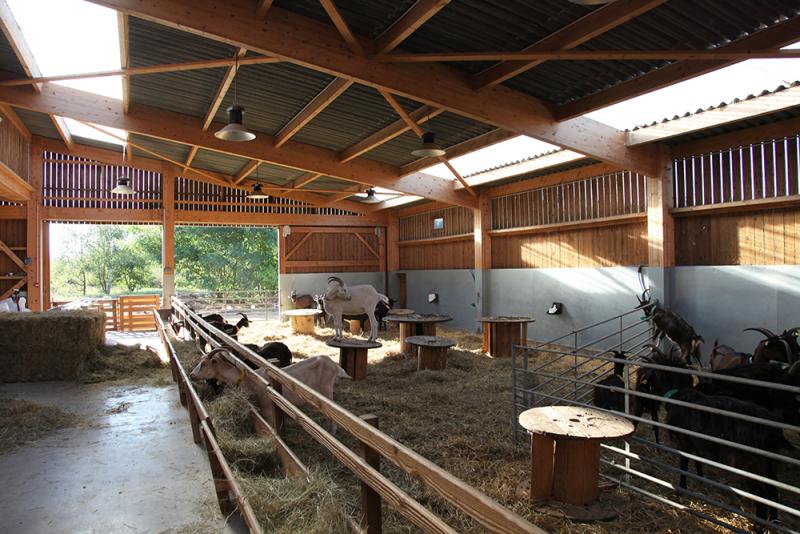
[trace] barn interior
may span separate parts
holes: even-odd
[[[271,396],[275,420],[264,419],[251,405],[254,432],[267,441],[287,477],[331,478],[348,497],[320,491],[317,512],[344,498],[348,512],[329,531],[599,532],[794,532],[800,529],[800,408],[791,404],[781,416],[738,413],[784,436],[788,449],[773,450],[742,437],[716,436],[744,448],[709,460],[712,475],[690,474],[689,490],[678,485],[676,464],[706,453],[656,436],[651,420],[634,413],[636,377],[660,367],[646,358],[656,309],[671,309],[703,338],[700,358],[685,371],[699,384],[713,376],[712,348],[722,344],[750,354],[771,339],[787,352],[777,392],[800,398],[798,330],[800,323],[800,72],[800,1],[615,0],[611,1],[383,0],[73,0],[61,2],[0,1],[0,302],[11,302],[0,318],[0,396],[58,406],[95,422],[69,424],[46,439],[0,456],[14,484],[4,484],[4,531],[35,532],[61,523],[63,531],[159,528],[168,531],[327,531],[317,523],[266,524],[248,486],[228,464],[203,385],[189,377],[200,355],[170,322],[225,353],[245,378]],[[293,309],[292,294],[320,295],[335,275],[348,287],[368,285],[420,316],[447,316],[441,336],[453,340],[446,371],[420,370],[408,356],[402,319],[377,334],[384,347],[370,350],[363,380],[347,381],[329,398],[321,398],[240,343],[285,342],[297,358],[341,354],[324,343],[335,330],[311,325],[311,335],[270,320],[233,339],[176,295],[175,228],[190,226],[270,227],[278,229],[279,313]],[[600,469],[602,497],[580,511],[532,503],[530,437],[516,422],[524,409],[555,404],[585,405],[595,383],[613,375],[613,364],[624,364],[624,407],[610,412],[642,424],[630,441],[604,446]],[[162,228],[161,295],[95,305],[105,316],[72,320],[51,309],[51,227],[58,224],[151,224]],[[91,460],[58,483],[64,516],[53,513],[40,464],[50,458],[57,472],[69,465],[56,444],[80,456],[83,442],[102,443],[84,454],[107,466],[111,432],[136,434],[149,423],[158,437],[124,444],[142,457],[92,480],[82,503],[101,503],[105,489],[143,466],[137,485],[122,488],[96,523],[68,508],[84,474],[97,471]],[[150,345],[166,368],[137,376],[137,384],[72,384],[84,370],[64,346],[99,348],[97,337]],[[41,52],[42,34],[51,33],[49,47],[94,31],[114,37],[112,64],[90,61],[108,54],[101,43],[66,67]],[[487,396],[463,404],[481,416],[460,429],[453,422],[468,385]],[[492,324],[505,318],[531,318],[514,338],[503,338]],[[278,399],[287,389],[318,410],[317,420]],[[717,74],[718,88],[688,100],[699,82]],[[782,73],[744,69],[760,62],[786,66]],[[451,447],[439,452],[421,435],[427,431]],[[340,424],[337,438],[321,430],[325,417]],[[422,410],[414,424],[401,417],[402,406]],[[26,484],[33,498],[10,498],[16,484]],[[175,499],[173,511],[149,512],[165,499]],[[382,434],[363,421],[368,413],[379,416]],[[30,318],[13,313],[21,295]],[[775,474],[746,453],[780,466]],[[118,84],[119,94],[95,89],[104,83]],[[476,433],[475,452],[461,433]],[[268,371],[258,378],[244,361]],[[743,383],[771,379],[747,375]],[[393,380],[414,392],[406,397]],[[382,457],[383,474],[370,454]]]

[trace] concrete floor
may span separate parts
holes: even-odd
[[[42,404],[55,405],[86,418],[83,426],[58,431],[37,442],[0,456],[0,533],[100,533],[225,532],[239,532],[241,524],[233,528],[219,519],[218,508],[210,514],[216,504],[210,470],[204,450],[193,443],[186,411],[179,405],[176,386],[160,387],[89,385],[61,382],[0,384],[0,396],[21,398]]]

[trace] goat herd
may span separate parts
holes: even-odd
[[[651,351],[640,362],[631,396],[630,411],[637,419],[646,413],[658,424],[660,407],[664,404],[671,443],[676,449],[774,480],[776,476],[776,463],[769,454],[793,449],[780,428],[757,421],[772,421],[800,427],[800,395],[795,388],[800,387],[800,345],[797,340],[800,327],[789,329],[778,335],[764,328],[747,328],[765,335],[751,354],[739,352],[728,346],[715,343],[711,351],[709,368],[703,368],[700,351],[703,339],[688,322],[676,313],[651,301],[646,290],[640,299],[639,307],[651,321],[654,329],[653,342],[668,339],[674,345],[672,351],[664,351],[654,344],[645,346]],[[625,413],[625,394],[620,390],[628,388],[624,378],[624,367],[628,364],[625,352],[613,351],[615,363],[613,374],[594,384],[594,404],[601,408]],[[745,476],[744,481],[749,492],[777,502],[777,487],[761,479]],[[756,499],[755,515],[762,520],[774,521],[778,515],[775,508]],[[767,452],[767,456],[747,449],[726,446],[719,439]],[[688,471],[689,458],[680,454],[680,469]],[[679,487],[686,489],[686,474],[680,473]],[[696,381],[693,370],[710,371]],[[697,475],[703,476],[702,464],[695,461]],[[659,444],[659,426],[654,426],[655,441]],[[763,382],[756,384],[736,379],[746,379]],[[679,402],[664,402],[664,398]]]

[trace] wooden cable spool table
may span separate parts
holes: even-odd
[[[308,334],[315,334],[315,317],[323,312],[321,310],[313,309],[295,309],[284,311],[281,314],[289,317],[291,322],[291,328],[293,333]]]
[[[574,505],[587,506],[596,501],[599,495],[599,473],[600,441],[625,437],[634,432],[634,426],[629,420],[594,409],[570,406],[550,406],[530,409],[520,413],[519,422],[531,435],[532,469],[530,487],[530,501],[555,500]]]
[[[494,357],[500,358],[511,357],[514,345],[524,345],[527,341],[527,324],[535,321],[534,317],[502,316],[494,317],[481,317],[476,320],[481,322],[483,327],[483,345],[482,350]]]
[[[413,313],[404,315],[387,315],[384,320],[399,323],[400,329],[400,346],[401,352],[406,354],[410,352],[410,348],[406,341],[408,337],[421,335],[430,336],[436,336],[436,323],[451,321],[452,317],[448,315],[422,314]]]
[[[339,364],[353,380],[363,380],[367,374],[367,358],[369,349],[382,347],[382,344],[378,342],[349,338],[338,341],[331,339],[326,341],[326,345],[333,347],[339,348]]]
[[[448,349],[456,344],[453,340],[447,338],[436,336],[411,336],[405,339],[407,344],[415,348],[418,361],[417,370],[429,369],[432,370],[444,370],[446,367]]]

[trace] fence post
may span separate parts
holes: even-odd
[[[276,435],[282,438],[284,437],[284,414],[282,410],[274,401],[270,400],[272,407],[272,421],[270,421],[275,431]],[[270,385],[275,392],[282,395],[282,384],[273,378],[270,378]]]
[[[382,530],[381,496],[373,490],[370,486],[363,482],[361,482],[362,525],[368,534],[380,534]],[[380,454],[363,442],[361,442],[361,454],[365,461],[377,471],[380,471]],[[378,416],[371,414],[360,415],[361,419],[377,429],[379,426],[379,421]]]

